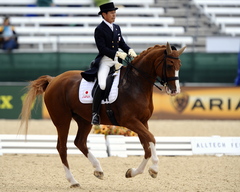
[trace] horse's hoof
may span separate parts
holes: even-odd
[[[126,178],[131,178],[132,177],[131,172],[132,174],[132,169],[130,169],[132,168],[128,169],[125,175]]]
[[[103,172],[95,171],[94,172],[94,177],[95,175],[98,179],[103,180],[103,176],[104,176]]]
[[[69,187],[72,188],[76,188],[80,187],[80,184],[78,183],[74,184],[73,184]]]
[[[157,172],[150,168],[148,171],[150,175],[152,178],[156,178],[158,173],[159,172]]]

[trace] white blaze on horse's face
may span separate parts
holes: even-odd
[[[176,89],[174,90],[169,89],[169,87],[167,86],[165,86],[166,93],[169,95],[174,96],[180,93],[181,92],[180,87],[180,85],[179,80],[175,80],[175,85]],[[176,70],[175,73],[175,77],[179,77],[179,70]]]
[[[176,90],[176,94],[175,95],[180,93],[181,92],[179,80],[175,80]],[[178,77],[179,77],[179,71],[175,71],[175,76]]]
[[[175,78],[174,83],[171,81],[172,79],[167,82],[165,87],[166,93],[172,96],[174,96],[180,93],[180,89],[179,76],[179,72],[181,64],[182,63],[175,63]],[[179,50],[173,51],[168,41],[166,47],[167,57],[174,59],[179,59],[179,57],[183,52],[185,50],[186,46],[182,48]],[[172,73],[170,74],[173,74],[173,70]],[[173,61],[172,62],[173,64]]]

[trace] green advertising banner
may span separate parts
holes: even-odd
[[[19,116],[21,112],[22,104],[23,99],[26,94],[26,91],[25,86],[13,85],[0,85],[0,119],[17,119]],[[39,101],[35,101],[35,102],[33,105],[31,118],[36,119],[41,119],[42,117],[42,103],[40,98]]]

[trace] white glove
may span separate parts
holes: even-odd
[[[134,58],[138,56],[137,55],[133,49],[129,49],[128,54],[132,57]]]
[[[116,72],[118,72],[118,71],[122,66],[122,64],[118,63],[117,64],[116,62],[115,67]]]
[[[125,59],[127,55],[125,52],[123,52],[117,51],[116,56],[124,60],[125,60]]]

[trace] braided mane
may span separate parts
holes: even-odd
[[[150,52],[154,50],[159,49],[159,50],[162,49],[166,49],[166,45],[157,45],[150,47],[147,49],[141,52],[132,62],[134,62],[134,63],[139,61],[143,59],[142,58],[148,54]]]
[[[165,50],[166,46],[167,45],[156,45],[152,47],[150,47],[146,50],[145,50],[138,56],[141,57],[146,55],[146,54],[154,49],[160,49],[164,48]]]

